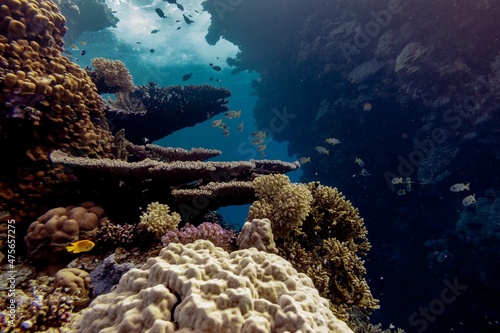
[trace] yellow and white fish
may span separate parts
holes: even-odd
[[[229,111],[225,113],[225,117],[229,119],[233,119],[237,117],[241,117],[241,110],[237,111],[231,110],[233,111]]]
[[[406,195],[406,190],[404,189],[399,189],[397,192],[398,195],[403,196],[401,195]]]
[[[470,183],[465,184],[463,183],[459,183],[455,184],[450,187],[450,191],[454,192],[458,192],[465,191],[465,190],[470,191]]]
[[[238,131],[241,132],[243,132],[244,128],[244,122],[241,122],[238,127]]]
[[[391,178],[391,183],[395,185],[398,184],[402,184],[403,182],[403,178],[401,177],[396,177],[392,179]]]
[[[228,136],[230,135],[229,128],[230,127],[226,127],[225,129],[224,127],[223,134],[224,136]]]
[[[266,149],[266,145],[264,144],[265,145],[261,145],[257,147],[257,151],[262,152]]]
[[[259,138],[260,139],[256,139],[252,140],[252,144],[257,145],[259,145],[264,144],[264,140],[263,140]]]
[[[340,144],[341,142],[341,141],[335,138],[327,138],[325,141],[325,142],[333,145]]]
[[[364,161],[361,159],[357,157],[356,156],[354,163],[358,164],[362,169],[365,165]]]
[[[211,126],[214,127],[221,127],[223,123],[222,118],[221,119],[212,121]]]
[[[470,206],[471,204],[475,204],[477,202],[475,198],[475,194],[473,194],[466,197],[462,200],[462,205],[465,206]]]
[[[298,161],[300,165],[304,165],[302,164],[309,163],[311,161],[310,157],[300,157]]]
[[[95,245],[92,241],[88,240],[82,240],[72,243],[68,246],[66,246],[66,250],[69,252],[76,253],[86,252],[91,250]]]
[[[255,131],[257,132],[252,132],[252,136],[256,138],[266,138],[267,134],[265,132],[261,131]]]
[[[328,150],[325,148],[321,146],[315,146],[314,149],[315,150],[320,153],[329,156],[329,150]]]

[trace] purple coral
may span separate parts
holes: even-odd
[[[227,230],[222,228],[219,224],[208,222],[203,222],[197,227],[190,224],[187,224],[179,230],[178,229],[167,232],[162,238],[162,244],[165,246],[172,242],[185,244],[192,243],[199,239],[203,239],[211,241],[214,245],[222,248],[226,250],[230,250],[234,248],[235,234],[233,230]]]

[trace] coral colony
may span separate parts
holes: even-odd
[[[299,164],[272,160],[228,162],[206,162],[207,158],[219,155],[219,151],[197,148],[190,150],[145,145],[137,139],[153,135],[161,137],[189,124],[173,118],[164,123],[163,133],[132,133],[133,140],[128,140],[130,124],[138,120],[146,126],[136,126],[135,132],[163,118],[154,111],[159,104],[175,113],[191,95],[189,126],[206,116],[226,112],[228,90],[201,86],[160,88],[153,84],[137,88],[123,63],[100,58],[93,59],[93,70],[83,70],[62,54],[65,19],[53,1],[5,0],[1,3],[0,50],[1,153],[11,158],[0,179],[2,219],[2,235],[6,235],[9,221],[15,221],[19,250],[25,240],[27,260],[17,264],[17,278],[12,298],[2,289],[0,324],[1,331],[31,331],[70,330],[77,332],[121,331],[125,332],[162,331],[238,332],[243,331],[278,332],[285,331],[352,332],[351,328],[370,325],[362,319],[378,306],[366,282],[363,258],[370,248],[364,223],[357,210],[338,190],[317,183],[293,184],[283,173],[297,169]],[[245,225],[240,233],[225,228],[221,223],[203,221],[204,214],[225,205],[252,203]],[[114,274],[116,289],[102,286],[106,278],[101,265]],[[117,94],[116,102],[106,103],[101,97],[102,92]],[[5,255],[10,241],[1,235],[0,248]],[[16,305],[15,316],[9,311],[8,304]],[[103,294],[93,294],[92,285]],[[356,310],[356,322],[349,317]]]

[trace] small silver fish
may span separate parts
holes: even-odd
[[[329,156],[329,150],[328,150],[325,148],[321,146],[315,146],[314,149],[315,150],[320,153]]]
[[[477,202],[475,198],[475,194],[473,194],[466,197],[462,200],[462,205],[467,207],[468,206],[472,205],[470,204],[475,204]]]
[[[467,190],[468,192],[470,189],[470,183],[465,184],[463,183],[459,183],[455,184],[450,187],[450,191],[455,192],[459,192]]]
[[[341,142],[341,141],[335,138],[327,138],[325,141],[325,142],[333,145],[340,144]]]
[[[354,163],[358,164],[362,169],[365,165],[364,161],[361,159],[357,157],[356,156]]]

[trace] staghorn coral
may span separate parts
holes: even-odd
[[[108,330],[131,333],[148,331],[169,332],[287,332],[352,332],[346,324],[336,318],[328,308],[328,301],[319,296],[310,279],[293,269],[289,262],[278,256],[253,249],[235,251],[230,254],[204,240],[199,240],[192,244],[185,245],[171,243],[161,251],[159,257],[151,258],[141,269],[133,268],[123,276],[114,292],[97,297],[75,325],[78,332],[87,333]]]
[[[104,211],[98,206],[90,202],[87,202],[77,207],[72,206],[53,208],[40,217],[29,226],[25,239],[28,249],[28,254],[32,260],[55,260],[59,259],[61,255],[67,253],[66,246],[72,242],[84,239],[94,239],[100,225],[104,223],[106,219]]]
[[[255,202],[250,208],[247,221],[262,218],[268,218],[272,223],[273,232],[276,238],[287,238],[291,231],[301,226],[303,221],[308,214],[312,200],[312,196],[306,186],[302,184],[290,184],[289,178],[284,175],[279,174],[275,175],[269,175],[258,177],[252,182],[259,201]]]
[[[181,219],[180,215],[176,212],[171,212],[170,214],[170,209],[168,205],[157,202],[153,202],[148,204],[146,212],[144,212],[140,218],[140,222],[138,226],[139,230],[146,229],[150,233],[154,235],[158,240],[169,231],[176,229]]]
[[[240,250],[249,248],[253,247],[260,251],[277,254],[278,250],[274,242],[274,238],[271,226],[271,222],[267,219],[255,219],[250,222],[245,222],[240,233],[238,235],[237,243]]]
[[[93,71],[87,70],[88,73],[97,87],[100,94],[109,93],[115,93],[120,92],[125,94],[135,90],[135,86],[133,83],[133,79],[129,71],[123,62],[119,60],[112,60],[100,57],[92,59]]]
[[[62,55],[63,49],[63,37],[66,31],[65,20],[53,1],[18,0],[20,1],[2,1],[0,9],[0,101],[2,107],[0,111],[0,155],[9,157],[9,166],[3,166],[0,175],[0,191],[2,198],[1,205],[18,222],[35,216],[54,201],[54,197],[62,193],[72,193],[60,184],[67,181],[67,176],[61,167],[53,167],[47,157],[53,149],[62,149],[67,152],[84,156],[108,156],[111,134],[104,123],[103,102],[91,80],[81,68]]]
[[[167,246],[170,243],[177,243],[186,244],[193,243],[197,240],[207,240],[213,243],[215,246],[220,247],[227,251],[234,250],[235,233],[231,230],[223,229],[218,223],[204,222],[196,227],[190,224],[187,224],[179,230],[172,230],[166,233],[161,239],[163,246]]]

